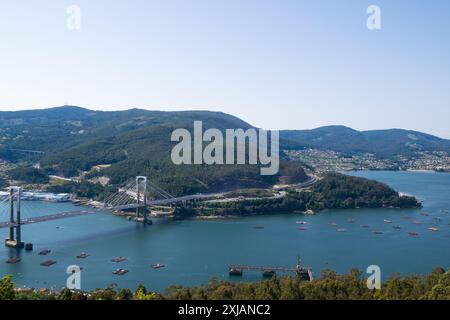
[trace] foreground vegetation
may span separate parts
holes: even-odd
[[[134,292],[129,289],[117,289],[113,286],[105,289],[100,289],[89,292],[73,291],[65,289],[59,292],[51,292],[40,290],[20,290],[15,288],[10,276],[5,277],[0,280],[0,300],[186,300],[217,300],[221,299],[232,300],[258,299],[265,300],[445,300],[450,300],[450,272],[440,268],[435,268],[429,275],[404,276],[395,275],[383,282],[380,290],[368,290],[362,271],[354,270],[345,275],[339,275],[332,271],[324,271],[319,278],[311,282],[302,281],[300,278],[287,276],[279,278],[251,283],[218,281],[213,279],[207,284],[191,288],[179,286],[170,286],[165,293],[161,294],[147,290],[142,284]]]

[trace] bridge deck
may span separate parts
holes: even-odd
[[[164,199],[160,200],[148,201],[146,205],[142,204],[131,204],[119,206],[111,207],[106,207],[102,209],[86,210],[59,213],[50,215],[42,216],[26,219],[22,219],[21,224],[22,225],[35,223],[54,220],[79,216],[94,214],[101,212],[109,211],[114,210],[127,210],[147,206],[157,205],[161,205],[193,200],[208,198],[213,197],[219,195],[219,194],[210,195],[192,195],[174,198]],[[17,222],[12,224],[8,221],[4,222],[0,222],[0,229],[5,228],[14,227],[18,226]]]
[[[100,212],[97,210],[85,210],[81,211],[65,212],[49,215],[36,217],[27,219],[23,219],[21,222],[21,226],[22,225],[41,222],[54,220],[72,217],[86,215],[94,214]],[[18,225],[19,224],[15,223],[11,224],[8,220],[7,222],[0,222],[0,229],[5,228],[14,227]]]

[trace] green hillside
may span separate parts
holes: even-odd
[[[154,182],[174,195],[229,190],[238,188],[265,187],[275,184],[280,176],[290,176],[301,182],[307,178],[299,164],[282,162],[278,176],[261,176],[258,165],[174,165],[170,158],[171,149],[176,143],[170,141],[172,131],[178,128],[185,128],[192,131],[194,120],[203,120],[203,129],[216,128],[221,130],[241,128],[245,129],[252,128],[249,124],[233,116],[218,112],[199,111],[169,112],[151,111],[135,109],[124,111],[109,112],[93,111],[76,107],[62,107],[53,109],[0,113],[0,131],[3,138],[0,157],[13,161],[29,164],[39,162],[42,169],[51,174],[68,177],[77,176],[86,171],[90,171],[85,177],[91,179],[97,176],[105,176],[111,178],[110,183],[119,185],[135,175],[146,175]],[[111,165],[99,171],[91,170],[96,165]],[[40,151],[45,153],[31,153],[24,150]]]

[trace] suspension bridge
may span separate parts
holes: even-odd
[[[10,247],[17,248],[22,248],[26,245],[22,242],[21,225],[41,222],[99,213],[111,213],[119,211],[135,211],[135,220],[149,225],[151,222],[148,217],[148,207],[153,206],[174,205],[189,202],[218,197],[223,194],[199,194],[175,197],[149,180],[144,176],[139,176],[130,180],[116,192],[106,197],[103,202],[101,207],[84,210],[80,210],[64,212],[60,212],[33,217],[27,217],[26,213],[33,210],[33,201],[24,201],[24,193],[21,187],[17,187],[13,186],[8,188],[8,193],[4,195],[0,202],[1,218],[4,214],[9,216],[7,221],[0,222],[0,229],[5,228],[9,228],[9,237],[5,240],[5,244]]]

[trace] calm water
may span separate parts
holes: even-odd
[[[172,284],[193,285],[206,282],[212,277],[229,280],[227,266],[231,264],[274,265],[294,266],[297,254],[301,256],[305,264],[312,267],[316,275],[327,267],[343,273],[355,266],[363,270],[370,264],[380,265],[384,277],[395,272],[406,273],[426,273],[436,266],[450,267],[450,214],[440,211],[450,208],[450,174],[391,172],[358,172],[352,174],[375,179],[386,183],[400,191],[415,195],[424,201],[424,208],[420,210],[405,210],[385,209],[331,210],[308,217],[297,215],[277,215],[227,220],[201,221],[196,220],[171,222],[161,220],[146,228],[122,218],[104,214],[77,217],[23,226],[24,241],[34,243],[36,249],[32,252],[21,252],[22,262],[12,265],[2,262],[17,253],[0,245],[0,275],[13,274],[16,284],[37,287],[61,287],[65,285],[67,265],[75,264],[82,266],[82,289],[91,289],[117,283],[119,287],[135,288],[141,282],[149,288],[160,291]],[[54,204],[28,201],[24,206],[28,216],[31,209],[36,216],[81,208],[66,204]],[[123,276],[112,275],[112,271],[118,267],[128,269],[129,273]],[[243,280],[257,280],[261,278],[257,273],[244,273]],[[40,263],[51,258],[58,263],[49,267],[41,267]],[[83,251],[91,253],[88,259],[76,259],[76,255]],[[117,256],[124,256],[128,260],[117,264],[110,261]],[[163,263],[167,267],[155,270],[149,266],[154,263]],[[43,249],[51,249],[49,256],[40,256],[36,253]],[[299,230],[298,220],[307,221],[306,230]],[[438,233],[426,229],[433,226],[441,228]],[[1,236],[6,237],[8,229],[0,229]],[[0,220],[5,220],[6,211],[3,207]],[[409,236],[408,231],[420,233],[417,237]],[[347,232],[337,232],[336,228],[345,228]],[[265,229],[255,229],[255,225],[263,225]],[[373,230],[381,230],[383,234],[374,234]],[[392,220],[392,224],[384,223],[384,219]],[[414,224],[413,220],[422,221],[421,225]],[[401,226],[400,230],[393,229],[393,225]],[[430,216],[422,216],[420,212],[427,212]],[[331,227],[329,223],[336,223],[339,227]]]

